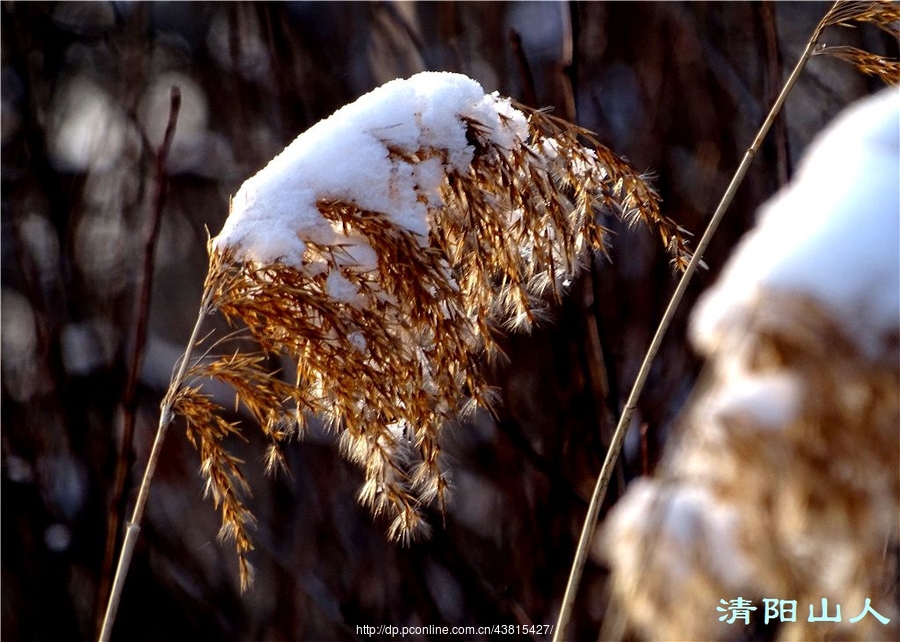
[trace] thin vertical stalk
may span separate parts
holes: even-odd
[[[173,406],[177,393],[181,388],[187,374],[192,352],[198,341],[200,328],[210,308],[209,297],[206,293],[198,317],[193,329],[179,367],[170,384],[169,389],[161,405],[159,423],[154,441],[139,490],[132,516],[127,528],[101,630],[99,637],[100,642],[107,642],[110,638],[112,628],[121,598],[122,591],[134,550],[149,493],[150,486],[159,458],[167,431],[174,417]]]
[[[554,642],[564,641],[571,617],[575,597],[600,509],[603,503],[612,473],[619,456],[634,410],[647,378],[653,361],[690,281],[701,261],[703,255],[755,157],[762,142],[809,59],[813,55],[825,21],[834,10],[834,6],[816,29],[743,158],[700,240],[692,258],[679,281],[649,346],[616,428],[595,486],[582,529],[553,637]]]
[[[99,620],[99,609],[107,598],[110,589],[109,578],[115,558],[115,548],[121,522],[125,514],[129,474],[133,461],[133,440],[137,399],[137,386],[147,335],[150,303],[152,290],[155,250],[161,226],[163,208],[167,191],[167,185],[165,165],[176,128],[181,101],[180,88],[175,84],[170,91],[170,110],[163,140],[156,153],[155,182],[155,192],[149,226],[145,238],[138,298],[134,316],[134,331],[131,350],[131,360],[120,406],[119,418],[121,429],[119,452],[110,499],[105,552],[98,593],[97,624],[101,624]]]

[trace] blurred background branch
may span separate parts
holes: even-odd
[[[166,163],[177,123],[181,100],[180,88],[174,84],[170,90],[170,101],[168,121],[162,142],[156,152],[155,165],[155,182],[153,206],[145,236],[142,266],[138,276],[138,294],[134,317],[128,372],[122,396],[121,411],[121,434],[112,488],[110,492],[109,512],[107,522],[105,549],[98,593],[96,617],[99,631],[102,615],[100,607],[107,601],[112,578],[113,564],[122,521],[127,510],[128,483],[134,462],[133,445],[138,382],[146,344],[157,240],[158,240],[167,188]]]

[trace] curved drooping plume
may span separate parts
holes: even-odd
[[[480,369],[494,351],[497,331],[529,328],[594,253],[606,249],[607,235],[600,218],[607,213],[647,226],[659,234],[678,268],[690,258],[679,227],[660,214],[657,195],[644,179],[583,129],[483,90],[477,82],[456,73],[424,73],[379,87],[305,132],[236,192],[223,230],[210,243],[210,262],[201,314],[218,311],[252,336],[260,351],[198,361],[189,372],[194,381],[209,376],[228,382],[271,440],[270,464],[280,461],[279,442],[303,429],[308,414],[320,415],[339,433],[344,454],[364,468],[366,480],[359,498],[375,512],[393,517],[389,534],[406,540],[424,527],[420,509],[433,500],[442,505],[448,485],[440,458],[440,427],[470,407],[489,407],[491,395]],[[235,537],[241,557],[251,547],[245,526],[252,519],[240,499],[242,480],[236,461],[222,447],[222,437],[240,429],[225,421],[197,384],[182,387],[174,409],[187,419],[189,436],[198,444],[213,500],[223,505],[223,531]],[[297,372],[288,384],[264,367],[272,356],[286,357]]]
[[[753,605],[752,621],[777,626],[778,640],[895,639],[898,633],[897,582],[900,506],[900,180],[900,94],[892,87],[846,111],[811,147],[793,183],[764,207],[758,226],[745,237],[717,283],[701,300],[692,318],[691,335],[696,348],[710,359],[706,381],[685,412],[682,438],[666,458],[657,479],[636,481],[610,514],[603,534],[605,554],[611,564],[614,600],[632,629],[650,639],[729,639],[742,635],[743,620],[728,624],[732,601],[741,598]],[[835,621],[819,621],[825,598],[831,619],[840,604],[844,615]],[[782,609],[792,601],[795,619]]]

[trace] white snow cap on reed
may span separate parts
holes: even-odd
[[[475,120],[487,129],[492,140],[504,149],[520,145],[529,137],[525,116],[497,93],[486,95],[479,83],[463,75],[443,72],[423,72],[411,77],[388,82],[341,109],[303,133],[256,175],[246,181],[233,198],[229,218],[215,241],[215,249],[238,249],[238,257],[265,264],[277,261],[300,269],[307,243],[357,246],[366,244],[362,238],[343,240],[341,229],[324,218],[317,207],[319,201],[339,201],[355,205],[363,210],[387,214],[393,223],[428,240],[428,207],[440,205],[439,186],[449,170],[464,174],[476,151],[466,136],[466,120]]]
[[[432,503],[443,508],[449,487],[441,453],[442,428],[472,407],[490,408],[493,396],[484,375],[501,329],[529,330],[553,301],[560,301],[567,286],[592,255],[608,248],[602,214],[640,223],[659,234],[676,267],[684,267],[691,256],[678,224],[660,213],[658,195],[643,177],[586,130],[564,120],[484,91],[477,82],[459,74],[424,73],[379,87],[308,130],[239,189],[222,232],[212,243],[203,301],[230,321],[242,323],[261,351],[246,357],[223,356],[204,367],[209,376],[240,385],[237,393],[271,441],[267,459],[271,466],[282,461],[280,443],[305,429],[307,415],[318,415],[341,436],[343,454],[364,468],[366,481],[358,498],[375,513],[392,517],[389,536],[406,541],[427,530],[422,509]],[[247,578],[247,512],[234,488],[239,470],[220,443],[229,429],[201,395],[186,393],[178,412],[193,422],[206,450],[217,456],[226,474],[209,476],[214,489],[233,503],[223,510],[223,523],[236,534],[243,578]],[[297,365],[296,385],[288,385],[259,366],[278,353]],[[397,426],[409,433],[398,439]]]
[[[751,600],[788,593],[799,605],[816,603],[825,596],[857,614],[874,594],[886,617],[896,622],[895,564],[883,554],[897,543],[897,509],[900,505],[898,371],[900,317],[900,94],[893,88],[849,108],[813,143],[794,181],[762,209],[759,224],[744,239],[714,287],[705,294],[692,318],[692,339],[708,359],[707,374],[682,413],[678,446],[669,446],[654,478],[635,483],[609,514],[603,529],[602,550],[611,567],[613,595],[631,627],[648,639],[727,639],[734,636],[715,603],[741,596]],[[807,625],[806,618],[779,622],[776,639],[898,639],[880,620]]]
[[[865,351],[875,359],[883,352],[882,341],[896,336],[900,322],[900,136],[900,92],[891,87],[846,109],[810,147],[794,181],[763,208],[758,225],[743,241],[716,286],[703,297],[692,319],[692,338],[701,349],[710,353],[733,318],[757,299],[761,292],[792,292],[813,297],[846,326]]]

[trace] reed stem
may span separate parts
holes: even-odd
[[[653,362],[667,330],[682,300],[690,280],[700,263],[703,255],[743,180],[762,142],[809,59],[814,53],[822,28],[817,28],[811,38],[743,158],[721,200],[710,220],[687,267],[681,277],[649,346],[618,423],[596,482],[582,529],[553,637],[554,642],[558,642],[565,639],[583,569],[599,512],[605,498],[610,479],[622,448],[632,416]]]
[[[205,295],[203,304],[177,371],[170,384],[169,389],[161,405],[159,422],[156,434],[139,490],[132,516],[127,528],[103,622],[99,638],[99,642],[109,642],[125,581],[139,532],[152,480],[168,428],[174,418],[173,409],[176,393],[181,389],[187,374],[192,352],[197,343],[200,328],[209,308],[208,296]]]

